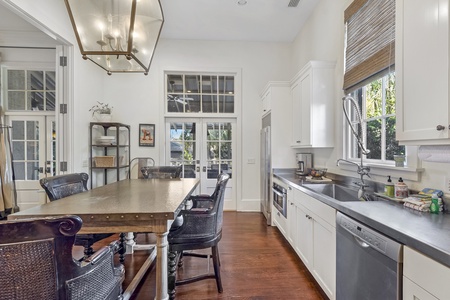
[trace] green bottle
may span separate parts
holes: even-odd
[[[387,184],[385,186],[385,195],[389,197],[394,197],[394,184],[392,183],[391,176],[388,176]]]
[[[432,194],[432,198],[430,206],[430,212],[433,213],[438,214],[439,212],[439,211],[438,195],[435,193],[434,193]]]

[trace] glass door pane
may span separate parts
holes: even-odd
[[[216,179],[219,173],[225,172],[231,175],[232,171],[232,130],[231,123],[207,123],[206,138],[207,167],[207,179]]]
[[[196,122],[174,122],[170,124],[170,165],[181,165],[183,168],[182,177],[187,178],[196,178],[197,176],[196,164],[198,159],[197,142],[197,131],[196,133],[197,126]]]

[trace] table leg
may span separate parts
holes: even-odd
[[[169,299],[168,292],[168,271],[167,267],[168,245],[168,239],[167,241],[168,232],[162,233],[156,233],[157,241],[156,245],[157,249],[156,274],[156,291],[155,300],[165,300]]]
[[[125,239],[126,241],[125,245],[126,247],[126,254],[133,254],[134,252],[134,247],[136,244],[135,240],[134,239],[134,233],[132,232],[128,232]]]

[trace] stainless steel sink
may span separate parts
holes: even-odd
[[[335,199],[339,201],[362,201],[358,197],[358,190],[347,187],[342,185],[334,184],[303,184],[303,187],[305,187],[320,194],[322,194]]]

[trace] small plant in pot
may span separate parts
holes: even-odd
[[[95,105],[88,111],[92,112],[92,116],[96,118],[99,122],[107,122],[111,121],[111,116],[113,107],[101,102],[96,102],[99,103]]]

